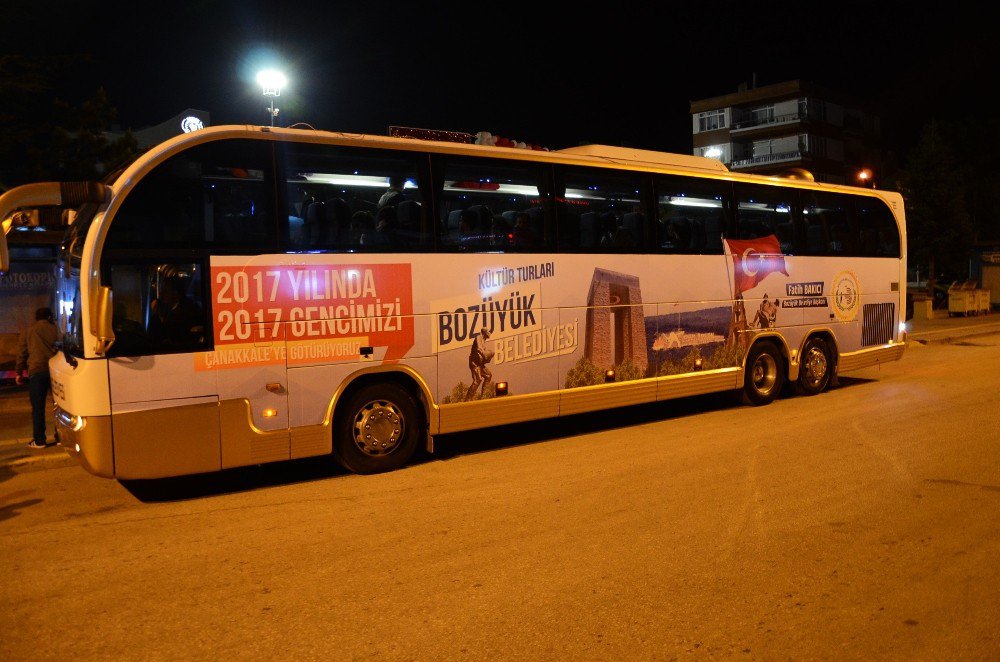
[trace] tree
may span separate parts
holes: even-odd
[[[5,129],[0,134],[0,190],[33,181],[63,181],[95,179],[137,152],[136,140],[129,132],[123,138],[109,139],[105,132],[115,118],[115,113],[102,88],[85,94],[75,89],[82,63],[80,58],[0,56],[0,125]]]
[[[966,203],[968,191],[966,175],[957,158],[947,128],[933,121],[923,128],[919,142],[910,153],[899,181],[901,190],[906,202],[908,254],[918,264],[927,264],[929,268],[928,293],[932,295],[938,272],[961,272],[974,239]]]

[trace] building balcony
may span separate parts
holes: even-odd
[[[750,168],[751,167],[797,161],[801,160],[809,155],[808,151],[800,150],[783,152],[764,155],[743,159],[733,161],[729,166],[730,169]]]
[[[797,123],[808,118],[808,113],[795,112],[781,115],[777,115],[770,117],[757,117],[749,116],[738,121],[733,122],[731,129],[731,133],[736,133],[753,129]]]

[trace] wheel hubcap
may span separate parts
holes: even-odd
[[[777,370],[776,363],[773,357],[767,354],[761,354],[756,360],[752,368],[751,375],[752,382],[755,390],[763,395],[767,395],[774,387],[777,377]]]
[[[828,367],[827,359],[823,351],[815,347],[811,347],[808,351],[803,363],[805,379],[810,386],[817,387],[821,384],[826,375]]]
[[[369,402],[359,410],[354,419],[353,434],[355,444],[364,453],[371,456],[381,456],[390,453],[397,447],[405,429],[405,421],[399,408],[392,402],[382,400]]]

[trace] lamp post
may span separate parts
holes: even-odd
[[[871,170],[867,168],[863,168],[857,172],[856,177],[861,187],[874,188],[875,184],[873,174]]]
[[[274,98],[280,95],[281,89],[286,85],[287,81],[286,77],[280,71],[273,69],[267,69],[257,74],[257,82],[262,88],[264,97],[270,97],[270,107],[268,108],[270,119],[270,125],[274,127],[274,120],[280,109],[274,107]]]

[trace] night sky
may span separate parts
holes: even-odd
[[[800,77],[853,96],[882,115],[885,146],[904,155],[923,122],[991,112],[973,86],[997,77],[988,20],[950,4],[930,13],[914,10],[915,5],[856,5],[776,2],[536,3],[241,2],[204,0],[197,2],[120,2],[86,3],[6,2],[3,54],[71,54],[84,64],[75,83],[81,91],[104,86],[123,126],[137,129],[160,123],[188,107],[210,111],[213,123],[266,123],[265,101],[253,79],[259,68],[272,64],[284,69],[291,83],[280,99],[279,125],[304,122],[318,128],[384,134],[390,124],[472,132],[481,130],[557,149],[590,141],[689,153],[691,144],[690,101],[729,93],[755,76],[758,86]]]

